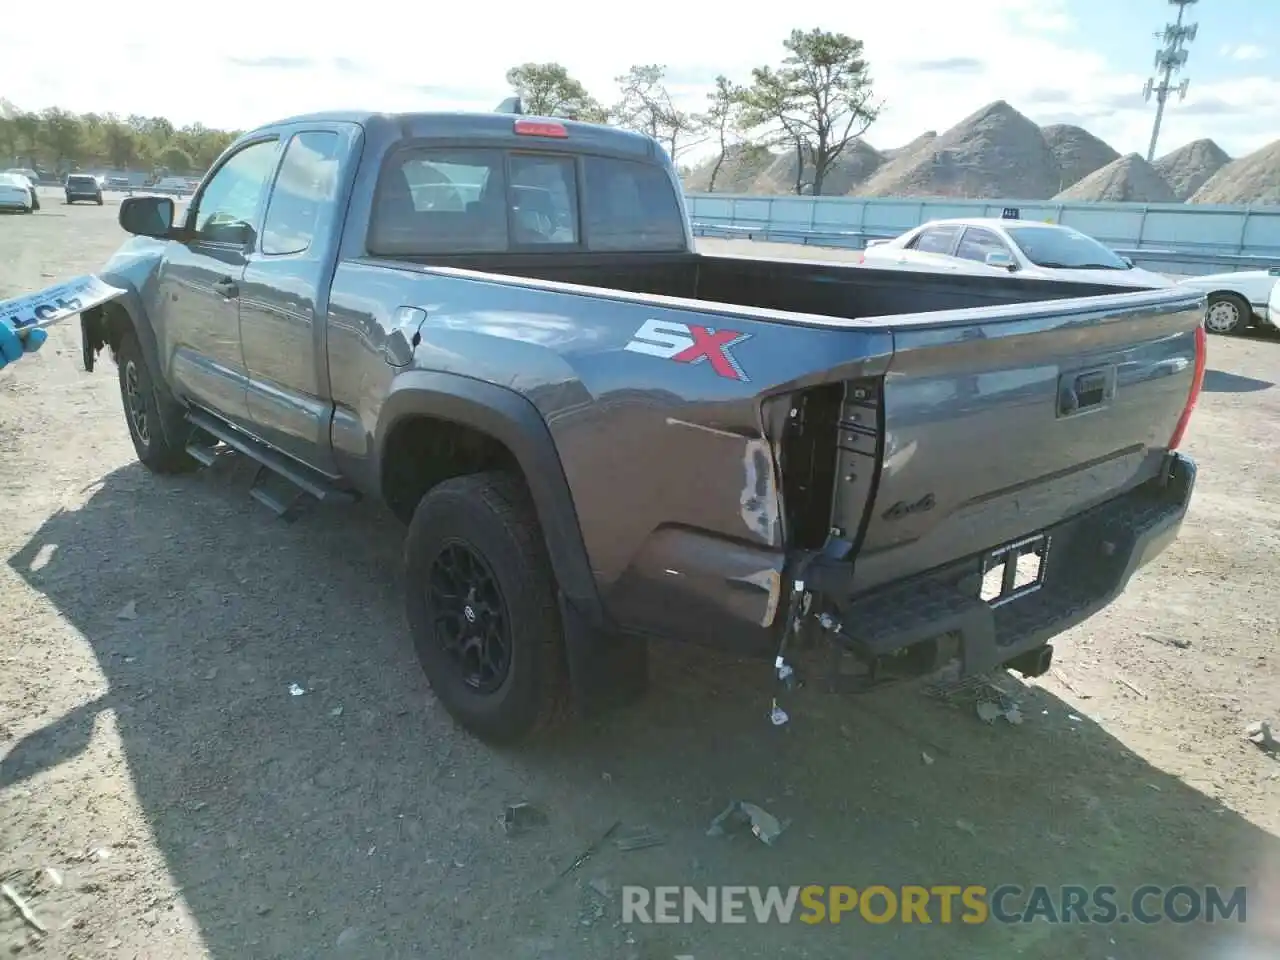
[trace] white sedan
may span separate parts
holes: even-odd
[[[1255,323],[1280,329],[1280,316],[1267,304],[1277,302],[1272,292],[1280,287],[1280,267],[1267,270],[1251,270],[1190,277],[1180,281],[1181,285],[1193,287],[1209,294],[1205,325],[1208,331],[1220,334],[1240,333]]]
[[[32,213],[35,204],[34,195],[34,189],[26,178],[18,174],[0,174],[0,209],[9,210],[15,210],[25,213]]]
[[[1138,268],[1096,240],[1072,228],[1062,225],[1015,219],[973,218],[930,221],[888,241],[870,241],[860,261],[867,266],[982,275],[1014,274],[1023,277],[1093,283],[1136,288],[1171,287],[1174,282],[1163,275]]]

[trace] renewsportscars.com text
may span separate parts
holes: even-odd
[[[862,888],[844,885],[691,887],[687,886],[622,886],[622,922],[627,923],[773,923],[838,924],[845,921],[879,924],[1007,924],[1041,922],[1065,924],[1244,922],[1246,918],[1246,887],[1143,885],[1124,895],[1114,886],[1036,886],[1027,888],[1008,884],[992,887],[981,885],[873,885]]]

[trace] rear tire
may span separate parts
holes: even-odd
[[[495,744],[513,743],[546,731],[566,716],[569,693],[557,588],[535,511],[521,480],[507,473],[487,472],[448,479],[430,490],[419,503],[410,522],[405,548],[406,607],[416,652],[433,691],[456,721],[482,739]]]
[[[186,473],[199,465],[184,449],[192,427],[186,422],[183,408],[153,376],[134,333],[130,331],[125,334],[116,353],[119,382],[125,416],[138,459],[151,471],[160,474]]]
[[[1232,293],[1216,293],[1209,295],[1205,321],[1206,330],[1215,334],[1229,335],[1242,333],[1252,323],[1252,309],[1244,298]]]

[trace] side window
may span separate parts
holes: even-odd
[[[254,234],[254,219],[261,196],[272,170],[278,144],[273,140],[252,144],[233,155],[215,174],[202,193],[195,211],[194,228],[203,242],[250,244]]]
[[[501,150],[406,148],[393,155],[383,168],[376,188],[367,245],[370,253],[389,255],[427,255],[435,253],[473,253],[506,251],[508,245],[505,155]]]
[[[989,230],[971,227],[966,229],[956,255],[961,258],[978,262],[985,262],[988,253],[1003,253],[1012,255],[1008,247],[997,234]]]
[[[913,249],[923,252],[942,254],[950,254],[956,236],[960,228],[956,226],[941,226],[924,230],[915,240],[912,246]]]
[[[592,250],[669,251],[685,249],[684,221],[680,213],[674,188],[664,168],[651,164],[598,157],[587,157],[584,162],[586,187],[584,199],[587,245]]]
[[[578,237],[576,201],[577,189],[575,165],[572,158],[531,154],[513,154],[510,158],[511,222],[513,242],[520,245],[578,244]]]
[[[310,247],[322,214],[335,200],[337,190],[340,141],[339,135],[328,130],[298,133],[290,140],[272,190],[263,226],[262,253],[270,255],[294,254],[304,252]]]

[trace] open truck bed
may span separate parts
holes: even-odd
[[[334,302],[358,299],[371,285],[394,283],[400,300],[441,304],[423,323],[415,364],[490,375],[476,365],[479,343],[457,316],[502,317],[483,333],[507,342],[498,352],[546,417],[563,464],[592,569],[611,616],[630,627],[770,656],[787,643],[789,599],[805,610],[803,625],[825,624],[877,680],[932,670],[957,657],[969,673],[1011,662],[1034,674],[1047,667],[1045,641],[1110,602],[1137,568],[1175,536],[1195,478],[1189,461],[1171,458],[1204,369],[1203,298],[1182,290],[1117,292],[1109,286],[882,271],[831,264],[685,254],[677,256],[435,258],[429,266],[375,259],[338,267]],[[523,344],[552,343],[560,362],[546,366]],[[334,364],[347,365],[346,347],[337,342]],[[699,353],[698,340],[727,348]]]

